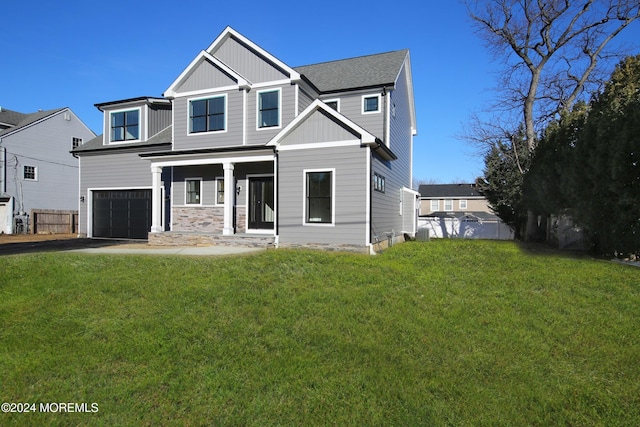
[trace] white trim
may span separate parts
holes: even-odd
[[[365,115],[374,114],[380,114],[382,110],[381,99],[381,94],[379,93],[377,94],[366,94],[361,96],[361,114]],[[378,100],[378,109],[374,111],[365,111],[365,99],[370,98],[374,98],[375,96]]]
[[[203,197],[204,193],[203,188],[203,177],[184,177],[184,206],[195,207],[193,206],[201,207],[203,204]],[[199,203],[188,203],[187,197],[188,193],[188,189],[187,184],[188,181],[199,181],[200,185],[198,197],[199,199]]]
[[[211,94],[213,96],[217,96],[214,94],[221,92],[229,92],[238,90],[238,85],[232,85],[230,86],[218,87],[214,88],[210,88],[195,90],[181,93],[175,96],[173,99],[182,98],[186,98],[190,97],[194,98],[198,97],[203,98],[207,98],[207,94]]]
[[[232,86],[232,88],[240,87],[241,88],[251,88],[251,83],[246,78],[206,51],[201,51],[171,84],[164,94],[165,97],[170,99],[178,96],[182,96],[190,92],[181,93],[176,92],[176,88],[192,73],[193,69],[206,60],[214,64],[213,65],[218,67],[237,81],[237,86]]]
[[[468,199],[460,199],[458,200],[459,204],[459,209],[462,210],[467,210],[468,208]],[[464,201],[464,208],[462,205]]]
[[[284,137],[298,126],[309,116],[314,112],[321,109],[360,135],[362,144],[370,144],[375,143],[376,137],[349,119],[325,104],[322,100],[316,99],[300,114],[277,134],[266,146],[276,146],[280,150],[280,142]]]
[[[247,90],[243,90],[243,98],[242,102],[243,102],[242,112],[243,116],[242,121],[242,146],[247,145],[247,131],[248,125],[247,121],[248,115],[248,92]]]
[[[314,168],[312,169],[303,169],[302,174],[302,189],[303,209],[302,226],[323,227],[335,227],[335,217],[336,213],[335,208],[336,195],[335,191],[336,187],[336,168]],[[332,180],[331,185],[332,185],[331,192],[331,223],[323,223],[307,222],[307,173],[317,173],[319,172],[331,172],[331,176]]]
[[[143,141],[145,137],[143,134],[142,115],[142,106],[137,106],[139,107],[125,108],[108,111],[105,136],[108,145],[116,145],[129,144]],[[128,112],[131,111],[138,111],[138,138],[134,140],[126,140],[112,141],[112,128],[111,121],[112,114],[117,113]]]
[[[189,159],[180,159],[180,157],[187,156],[189,155],[178,156],[178,159],[168,160],[152,160],[151,165],[159,167],[178,166],[190,166],[215,164],[234,163],[243,163],[264,162],[273,161],[275,156],[273,154],[267,155],[263,155],[252,157],[246,157],[238,156],[223,158],[200,157],[204,154],[195,154]]]
[[[191,98],[187,98],[187,112],[186,116],[187,122],[187,137],[203,135],[220,134],[227,133],[228,127],[228,93],[224,93],[207,96],[197,97]],[[195,132],[191,132],[191,102],[195,101],[204,100],[215,99],[218,98],[224,98],[224,129],[222,130],[211,131]]]
[[[290,85],[292,84],[292,80],[288,79],[280,79],[282,80],[277,80],[260,83],[256,83],[251,86],[251,89],[270,88],[268,87],[277,86],[283,86]]]
[[[39,175],[38,166],[30,165],[27,164],[22,166],[22,180],[24,181],[35,182],[39,181]],[[25,175],[25,168],[28,168],[26,167],[33,168],[33,172],[34,178],[26,178]]]
[[[373,249],[371,239],[371,208],[372,200],[371,183],[372,161],[372,156],[371,149],[368,145],[366,148],[366,174],[367,178],[366,182],[365,213],[365,244],[370,247],[370,252],[373,252]]]
[[[340,112],[341,106],[340,98],[332,98],[330,99],[323,99],[322,101],[326,104],[330,103],[331,102],[336,102],[337,104],[336,112]],[[331,108],[330,106],[329,108]]]
[[[268,130],[281,129],[282,125],[282,111],[283,107],[282,102],[282,90],[281,86],[276,88],[272,88],[261,90],[256,91],[256,131],[263,131]],[[260,123],[259,98],[262,93],[277,92],[278,92],[278,125],[276,126],[260,127]]]
[[[351,146],[360,146],[361,144],[360,140],[348,140],[344,141],[335,141],[312,143],[297,144],[287,145],[279,145],[279,151],[284,151],[301,150],[319,148],[331,148]]]

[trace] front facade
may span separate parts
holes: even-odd
[[[417,193],[410,190],[412,145],[416,129],[409,55],[407,50],[292,68],[229,27],[188,65],[160,98],[144,97],[96,105],[104,114],[104,134],[75,152],[81,158],[81,182],[80,229],[90,237],[148,238],[154,244],[216,243],[231,242],[249,238],[283,247],[310,246],[371,251],[381,242],[417,231]]]
[[[78,188],[79,184],[78,159],[70,153],[73,149],[94,138],[95,134],[68,108],[63,108],[26,114],[0,108],[0,233],[10,234],[16,231],[16,218],[21,225],[24,219],[25,232],[33,211],[75,211],[78,206]]]

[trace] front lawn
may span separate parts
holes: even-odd
[[[35,425],[403,425],[505,426],[524,425],[636,425],[640,419],[640,269],[606,262],[523,249],[513,242],[443,240],[397,245],[378,257],[310,251],[271,250],[253,255],[217,258],[166,256],[115,256],[53,253],[3,257],[0,281],[0,402],[75,403],[90,413],[0,413],[0,424]]]

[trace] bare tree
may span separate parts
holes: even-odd
[[[499,84],[501,91],[496,104],[497,109],[515,113],[514,120],[524,124],[528,146],[532,151],[535,147],[537,129],[564,110],[569,110],[573,104],[584,92],[593,90],[595,85],[600,85],[605,74],[599,65],[603,60],[621,54],[607,51],[608,43],[640,16],[640,0],[465,0],[469,14],[478,32],[494,55],[505,61]],[[512,129],[518,126],[514,122]]]
[[[606,74],[614,65],[606,59],[616,58],[616,63],[625,52],[608,50],[609,42],[640,17],[640,0],[464,0],[473,23],[495,57],[504,60],[504,67],[500,73],[499,94],[493,109],[501,114],[499,119],[494,118],[489,122],[476,121],[466,139],[481,143],[486,148],[495,146],[496,141],[504,140],[523,124],[527,146],[531,154],[535,150],[538,132],[552,119],[557,117],[562,111],[569,111],[574,103],[586,93],[595,92],[606,79]],[[526,237],[531,238],[537,231],[534,213],[529,210]],[[527,172],[517,164],[523,175]],[[518,158],[518,153],[512,153]]]

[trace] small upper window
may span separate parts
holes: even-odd
[[[460,210],[466,210],[467,208],[467,201],[466,199],[463,199],[459,200],[459,206]]]
[[[72,149],[76,149],[77,148],[81,145],[82,145],[82,138],[72,137]]]
[[[384,193],[385,191],[385,177],[380,175],[376,173],[374,173],[374,190],[380,192]]]
[[[274,90],[272,91],[258,92],[258,128],[275,127],[280,126],[280,110],[279,106],[280,102],[280,94],[279,90]]]
[[[453,209],[453,200],[449,199],[446,199],[444,202],[444,210],[447,211],[452,211]]]
[[[120,141],[139,140],[139,110],[132,110],[130,111],[115,112],[111,113],[111,141]]]
[[[195,100],[190,101],[190,132],[193,133],[219,131],[225,130],[225,96],[219,96],[214,98]]]
[[[327,100],[325,101],[326,105],[330,107],[339,112],[339,101],[338,99],[335,99],[331,100]]]
[[[430,203],[430,210],[435,212],[439,210],[439,200],[437,199],[432,199]]]
[[[380,106],[380,98],[379,94],[374,96],[367,96],[363,97],[363,113],[372,113],[379,112]]]
[[[26,180],[37,180],[37,169],[35,166],[31,166],[25,165],[23,168],[23,178]]]

